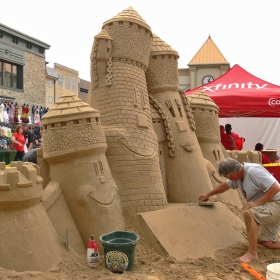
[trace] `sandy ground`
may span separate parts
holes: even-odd
[[[32,271],[18,272],[0,268],[0,279],[14,279],[18,280],[25,279],[53,280],[60,279],[64,280],[89,279],[101,279],[108,280],[115,279],[150,280],[181,279],[210,280],[257,279],[248,272],[241,268],[238,257],[245,253],[248,244],[239,244],[223,249],[216,251],[214,258],[204,257],[197,259],[188,259],[182,262],[177,261],[169,256],[160,256],[146,241],[144,237],[140,235],[140,240],[136,247],[134,265],[132,271],[127,271],[122,274],[114,274],[105,268],[103,255],[101,257],[99,266],[95,268],[91,268],[87,266],[86,257],[77,253],[73,250],[66,251],[65,244],[61,241],[61,249],[63,252],[61,261],[55,264],[47,272],[36,272]],[[259,259],[251,262],[250,266],[256,270],[264,276],[266,275],[266,266],[272,263],[279,262],[279,257],[280,251],[271,249],[264,248],[262,245],[258,245]],[[240,211],[236,211],[234,207],[227,205],[236,215],[240,217]],[[127,230],[133,229],[132,224]]]

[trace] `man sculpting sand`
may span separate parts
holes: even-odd
[[[231,158],[227,158],[219,164],[219,175],[228,178],[226,182],[221,184],[211,191],[205,194],[200,195],[200,201],[207,201],[210,196],[225,192],[231,188],[235,189],[239,188],[242,192],[247,202],[243,208],[242,207],[246,227],[248,242],[248,252],[239,258],[243,262],[249,262],[255,259],[258,259],[257,246],[258,241],[262,243],[262,245],[268,248],[280,249],[280,239],[278,238],[278,234],[280,227],[280,186],[276,179],[261,165],[253,163],[246,163],[241,164],[237,161]]]

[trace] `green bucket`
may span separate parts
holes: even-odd
[[[139,235],[134,232],[124,231],[114,231],[100,236],[101,241],[104,249],[105,267],[109,270],[115,273],[122,273],[126,270],[129,271],[133,268],[135,248],[139,240]]]

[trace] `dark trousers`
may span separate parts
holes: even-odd
[[[16,155],[14,159],[14,161],[22,161],[24,154],[25,154],[24,151],[17,151]]]

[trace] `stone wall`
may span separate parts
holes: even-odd
[[[45,58],[40,56],[39,56],[26,52],[25,55],[24,79],[24,102],[32,104],[36,104],[44,106],[46,102],[45,99],[46,86],[45,85],[46,76],[45,69]]]

